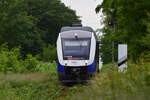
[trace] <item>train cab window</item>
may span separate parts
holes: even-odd
[[[63,51],[63,56],[64,60],[87,60],[89,59],[90,51],[90,45],[91,39],[62,39]]]

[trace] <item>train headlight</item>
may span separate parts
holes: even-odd
[[[67,66],[67,63],[65,63],[65,66]]]
[[[88,64],[88,61],[85,61],[85,66],[89,65]]]
[[[78,34],[75,33],[75,39],[78,39]]]

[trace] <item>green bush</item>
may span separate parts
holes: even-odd
[[[140,61],[144,63],[145,62],[150,62],[150,52],[149,51],[147,52],[142,53],[140,57]]]
[[[150,67],[150,63],[138,64],[134,64],[128,63],[128,67],[126,72],[125,73],[119,72],[115,69],[107,69],[107,72],[104,68],[104,71],[99,74],[92,80],[88,86],[82,86],[82,90],[80,91],[78,87],[73,90],[74,91],[69,91],[69,92],[65,98],[64,96],[62,100],[69,100],[71,97],[71,100],[149,100],[150,98],[150,94],[149,96],[150,90]],[[110,65],[109,67],[111,67]]]
[[[37,68],[36,66],[36,71],[41,72],[47,72],[51,74],[51,75],[54,74],[56,75],[56,71],[57,73],[56,68],[56,63],[54,62],[50,63],[46,63],[40,62],[40,64],[38,64]]]
[[[54,62],[52,61],[56,60],[57,57],[56,52],[56,47],[54,46],[49,44],[48,46],[43,49],[42,56],[42,60],[46,62]]]
[[[27,57],[23,62],[24,68],[24,72],[35,72],[36,71],[36,67],[40,64],[40,60],[39,62],[36,57],[34,57],[30,54],[28,54]]]
[[[44,53],[42,53],[46,56],[43,56],[45,61],[50,61],[53,63],[45,63],[41,61],[38,60],[37,57],[34,57],[30,54],[28,54],[25,60],[22,60],[20,52],[20,49],[18,48],[14,48],[10,50],[8,49],[7,44],[4,44],[0,46],[0,73],[6,73],[4,74],[11,73],[18,73],[35,72],[49,72],[54,69],[56,65],[54,64],[56,63],[51,61],[54,60],[56,51],[55,50],[53,46],[48,46],[48,48],[45,48]],[[52,51],[49,52],[49,50],[51,50],[52,48]]]
[[[20,49],[18,48],[14,48],[10,50],[9,51],[6,44],[3,44],[0,48],[0,72],[5,73],[19,72],[23,66],[22,67],[20,56]]]

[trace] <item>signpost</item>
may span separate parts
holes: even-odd
[[[119,67],[118,71],[121,72],[125,71],[125,70],[127,67],[127,44],[119,44],[118,47],[118,67]]]

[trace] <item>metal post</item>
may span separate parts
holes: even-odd
[[[112,63],[114,63],[114,42],[112,42]]]

